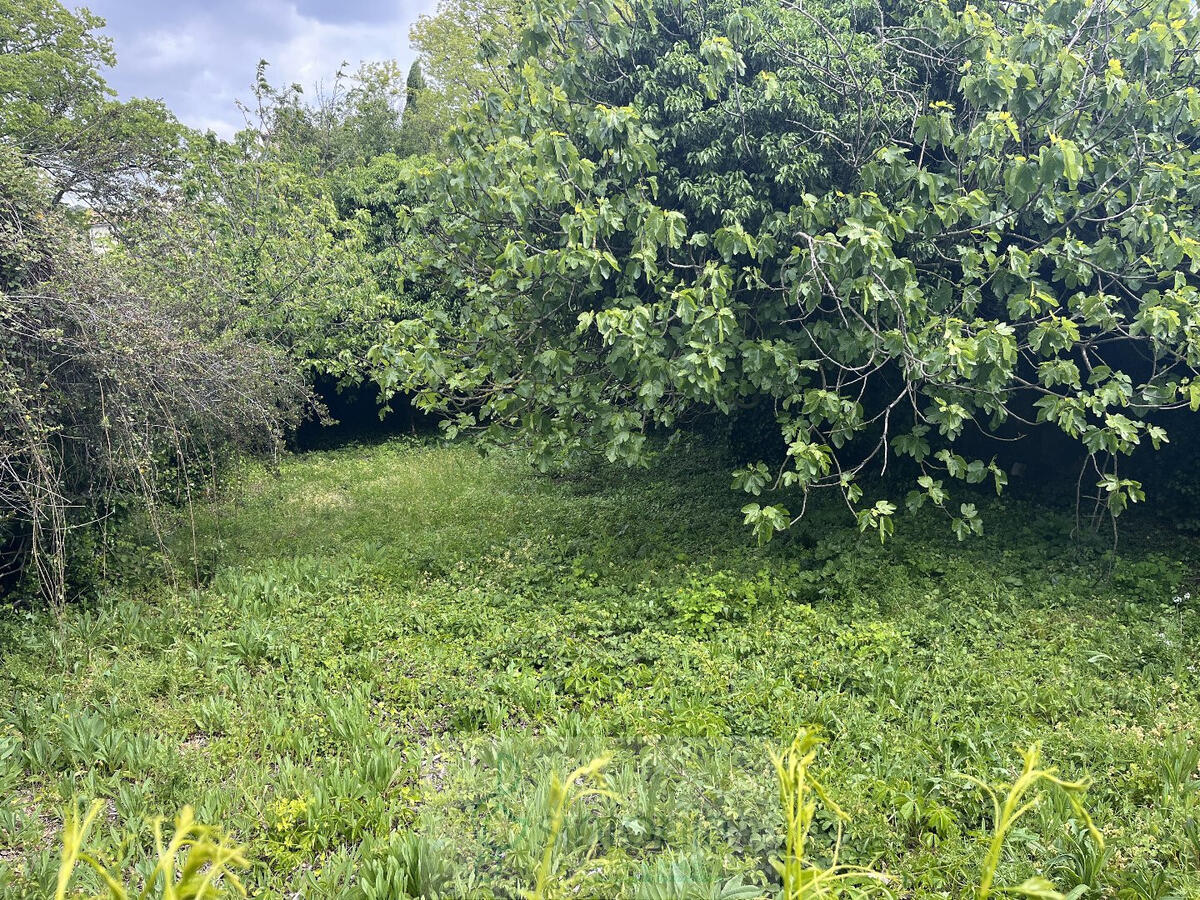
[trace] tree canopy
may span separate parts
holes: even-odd
[[[434,15],[421,15],[410,30],[410,41],[419,53],[420,72],[433,84],[424,86],[436,92],[438,105],[442,108],[444,124],[448,127],[453,121],[451,114],[485,98],[493,87],[505,79],[508,52],[521,21],[521,4],[512,0],[440,0]]]
[[[745,507],[746,520],[765,538],[795,521],[810,490],[840,490],[863,528],[887,535],[900,502],[944,508],[960,536],[982,527],[974,505],[951,499],[953,481],[1006,483],[1005,473],[975,441],[1054,427],[1077,442],[1090,479],[1114,516],[1141,493],[1119,464],[1136,446],[1168,440],[1154,412],[1200,404],[1200,225],[1196,205],[1200,188],[1200,23],[1182,0],[1043,0],[1030,4],[945,5],[614,2],[575,3],[537,0],[510,61],[511,83],[495,82],[451,138],[453,160],[425,174],[414,218],[434,241],[427,261],[463,298],[452,315],[403,323],[375,355],[387,387],[415,389],[424,405],[457,411],[451,429],[482,427],[495,440],[524,435],[543,464],[595,451],[635,465],[649,459],[651,432],[673,433],[686,420],[765,405],[775,417],[787,454],[735,471],[733,484],[759,498]],[[906,497],[863,496],[864,477],[897,460],[913,475]],[[799,496],[799,507],[761,497],[778,488]]]
[[[110,41],[98,31],[104,21],[83,10],[72,13],[55,0],[3,0],[0,4],[0,132],[8,145],[18,149],[27,165],[41,172],[51,185],[56,201],[69,195],[102,214],[118,204],[127,212],[146,187],[146,176],[170,171],[181,129],[160,102],[144,100],[116,101],[99,70],[115,63]]]

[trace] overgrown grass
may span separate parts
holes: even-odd
[[[251,472],[234,500],[198,529],[200,590],[130,582],[93,607],[71,609],[64,618],[18,610],[0,618],[0,897],[53,896],[63,812],[81,796],[109,801],[91,833],[115,871],[154,867],[152,820],[191,803],[199,822],[219,823],[256,863],[240,876],[253,895],[287,897],[511,896],[532,889],[544,862],[548,895],[646,898],[735,896],[748,885],[778,891],[786,832],[767,746],[786,747],[803,723],[822,727],[821,781],[848,819],[819,806],[804,838],[811,865],[828,869],[842,829],[837,863],[883,873],[915,897],[958,896],[976,889],[995,823],[991,800],[957,772],[994,785],[1020,776],[1019,748],[1039,742],[1064,781],[1092,777],[1085,804],[1107,841],[1101,850],[1067,798],[1051,792],[1008,833],[993,883],[1016,886],[1039,874],[1075,896],[1200,897],[1199,679],[1194,650],[1200,612],[1184,600],[1195,549],[1165,530],[1123,534],[1121,557],[1068,540],[1072,521],[1011,500],[987,510],[988,534],[960,544],[933,518],[904,521],[886,547],[848,526],[843,510],[818,509],[787,539],[759,549],[742,528],[723,462],[697,466],[695,452],[652,473],[605,472],[557,482],[530,474],[517,461],[402,441],[291,458],[277,475]],[[608,752],[607,791],[564,808],[549,863],[545,863],[553,778]]]

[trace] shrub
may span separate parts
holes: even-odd
[[[637,466],[652,456],[651,434],[676,431],[698,416],[769,407],[788,449],[782,464],[754,461],[735,472],[735,486],[757,497],[742,512],[764,539],[796,522],[816,488],[842,492],[860,527],[886,536],[900,507],[937,506],[961,539],[983,527],[977,506],[954,495],[954,485],[1007,482],[990,439],[1059,432],[1078,461],[1081,494],[1113,517],[1143,495],[1120,461],[1139,446],[1168,440],[1155,411],[1200,406],[1200,247],[1195,150],[1200,108],[1196,85],[1200,23],[1185,0],[1047,0],[1018,4],[832,4],[534,2],[504,87],[496,87],[451,139],[457,159],[424,175],[428,203],[414,209],[414,222],[434,243],[431,265],[463,296],[461,307],[439,319],[405,322],[373,353],[387,387],[416,389],[421,404],[458,413],[449,430],[482,427],[493,441],[523,436],[542,465],[596,452]],[[897,497],[866,497],[862,478],[901,463],[913,489]],[[760,498],[785,487],[798,494],[797,506]]]
[[[7,4],[0,26],[0,68],[4,73],[4,108],[0,113],[0,586],[27,572],[51,600],[65,600],[71,555],[84,575],[94,551],[95,528],[135,504],[154,512],[162,500],[190,500],[221,462],[234,452],[272,450],[285,426],[294,421],[305,390],[272,348],[243,341],[244,333],[227,324],[238,316],[237,303],[200,303],[206,286],[186,281],[173,299],[133,288],[111,239],[91,240],[88,227],[125,228],[149,214],[178,162],[182,130],[161,105],[144,101],[114,102],[99,71],[114,62],[109,41],[96,31],[103,22],[84,10],[72,12],[56,2]]]

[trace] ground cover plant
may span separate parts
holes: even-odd
[[[235,872],[253,897],[539,896],[748,898],[782,891],[782,871],[871,871],[887,878],[840,885],[916,897],[976,895],[991,861],[990,894],[1012,885],[1078,897],[1166,898],[1200,896],[1200,788],[1195,723],[1200,715],[1191,543],[1153,523],[1127,525],[1120,552],[1069,537],[1073,521],[1014,497],[976,499],[994,527],[961,544],[927,511],[884,545],[823,505],[781,539],[761,548],[742,530],[726,461],[698,441],[644,474],[598,470],[553,480],[534,475],[517,458],[407,441],[286,458],[277,474],[250,467],[217,512],[179,543],[179,566],[201,572],[202,586],[173,588],[143,574],[57,615],[35,607],[6,608],[0,630],[0,897],[54,896],[65,812],[103,801],[83,848],[131,885],[144,884],[158,863],[153,822],[187,807],[244,851],[250,867]],[[1042,801],[1013,822],[998,853],[991,840],[1023,765],[1019,750],[1041,743],[1039,763],[1065,781],[1092,780],[1083,796],[1035,788]],[[785,752],[803,725],[824,741],[802,771],[807,744],[778,758],[796,786],[813,777],[825,796],[806,793],[786,825],[771,751]],[[563,776],[605,754],[611,757],[591,783],[605,792],[565,803]],[[78,865],[70,890],[102,891],[90,865]],[[1095,842],[1074,800],[1080,800],[1105,839]],[[561,809],[551,856],[545,855],[553,808]],[[797,867],[788,849],[799,845],[810,863]]]

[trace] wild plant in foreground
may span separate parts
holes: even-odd
[[[887,876],[864,867],[841,865],[837,860],[841,842],[842,823],[850,818],[829,796],[824,787],[811,771],[821,739],[813,729],[801,728],[789,747],[779,753],[770,751],[777,775],[785,826],[784,858],[772,860],[772,864],[781,877],[783,885],[781,900],[811,900],[829,895],[841,888],[859,887],[868,890],[885,887]],[[806,861],[807,839],[817,807],[817,798],[838,818],[838,835],[831,863],[828,868],[821,868]]]
[[[567,812],[577,802],[591,796],[615,797],[612,792],[603,788],[580,786],[597,779],[612,758],[610,754],[593,759],[590,763],[575,769],[563,781],[555,774],[551,781],[549,797],[550,816],[547,840],[535,877],[535,886],[533,890],[524,892],[527,900],[545,900],[551,873],[554,852]]]
[[[136,891],[123,883],[122,873],[105,864],[101,859],[83,849],[90,829],[105,806],[104,801],[96,800],[81,820],[78,808],[73,806],[66,816],[63,832],[63,852],[58,874],[55,900],[65,900],[75,868],[80,861],[90,866],[104,883],[110,900],[151,900],[213,900],[233,892],[245,898],[246,892],[234,870],[248,868],[241,846],[230,843],[216,829],[195,822],[191,806],[185,807],[176,817],[169,842],[164,843],[161,817],[153,825],[157,862],[140,891]]]
[[[785,829],[783,856],[770,861],[782,880],[778,900],[810,900],[881,893],[892,895],[893,878],[870,868],[838,863],[843,823],[850,819],[812,772],[821,740],[815,728],[803,727],[785,750],[769,752],[776,771]],[[170,842],[164,842],[161,818],[153,826],[158,861],[138,893],[123,884],[121,873],[83,849],[88,833],[105,805],[97,800],[82,819],[75,807],[66,816],[55,900],[66,900],[73,873],[81,860],[93,869],[109,892],[93,900],[211,900],[232,894],[247,895],[235,871],[249,867],[240,846],[229,843],[216,829],[195,823],[190,806],[177,816]],[[1097,884],[1105,859],[1103,839],[1079,799],[1089,782],[1063,780],[1053,767],[1041,768],[1039,743],[1022,752],[1023,768],[1013,783],[995,788],[973,776],[961,775],[993,799],[993,828],[974,893],[977,900],[987,900],[997,894],[1041,900],[1065,900],[1050,881],[1039,874],[1014,887],[993,887],[1006,839],[1021,818],[1038,806],[1053,788],[1062,792],[1081,824],[1078,841],[1092,840],[1100,852],[1088,855],[1080,843],[1073,855],[1060,855],[1053,865],[1073,864],[1080,884]],[[435,849],[413,833],[394,840],[386,867],[360,872],[359,888],[369,896],[440,895],[453,874],[432,853]],[[527,900],[546,900],[550,888],[555,852],[569,812],[576,803],[590,797],[616,797],[599,780],[611,757],[602,755],[563,778],[553,775],[549,785],[547,836],[531,889],[522,893]],[[688,884],[696,875],[674,864],[668,875],[674,887],[705,896],[741,897],[758,896],[760,891],[736,878]],[[838,829],[830,864],[824,868],[808,859],[808,840],[819,803],[837,818]]]
[[[1088,780],[1068,781],[1059,778],[1054,767],[1040,768],[1040,743],[1034,743],[1029,749],[1020,751],[1024,762],[1022,772],[1008,788],[1003,801],[995,789],[979,779],[968,775],[961,776],[983,790],[992,799],[994,816],[993,832],[981,870],[979,883],[976,894],[978,900],[983,900],[997,893],[1034,898],[1060,898],[1050,881],[1040,876],[1033,876],[1018,886],[1009,888],[994,888],[993,884],[1006,837],[1020,818],[1038,806],[1045,795],[1044,787],[1057,788],[1063,791],[1075,814],[1085,825],[1089,834],[1102,850],[1103,838],[1080,801],[1080,796],[1089,785]]]

